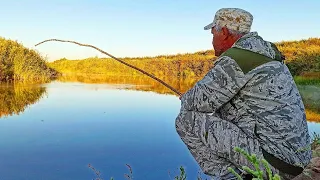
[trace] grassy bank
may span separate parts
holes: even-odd
[[[213,62],[216,58],[213,50],[209,50],[191,53],[172,55],[164,55],[152,57],[121,58],[125,61],[159,77],[169,76],[184,77],[201,77],[212,67]],[[280,42],[276,43],[277,46],[286,57],[286,63],[290,69],[291,73],[295,76],[300,76],[306,73],[320,73],[320,38],[311,38],[306,40]],[[122,64],[110,58],[97,58],[94,57],[80,60],[68,60],[64,58],[48,64],[53,68],[62,73],[100,74],[107,75],[140,75],[143,74]]]
[[[296,83],[296,84],[301,85],[320,85],[320,72],[318,73],[311,73],[309,74],[305,73],[300,76],[295,76],[294,79]]]
[[[29,49],[25,47],[21,44],[15,41],[10,40],[0,37],[0,81],[6,81],[10,80],[21,81],[46,81],[57,74],[55,70],[47,66],[47,63],[44,58],[39,55],[36,51]]]

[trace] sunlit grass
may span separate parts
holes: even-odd
[[[294,79],[296,83],[296,84],[303,85],[320,85],[320,77],[307,77],[301,76],[298,76],[294,77]]]
[[[14,41],[0,37],[0,81],[7,81],[11,80],[18,81],[22,81],[35,82],[33,81],[42,82],[48,82],[52,77],[56,75],[56,71],[51,68],[47,66],[47,61],[37,52],[33,50],[29,49],[25,47],[21,44],[16,41]]]

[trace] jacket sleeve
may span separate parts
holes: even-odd
[[[216,60],[214,67],[199,81],[189,90],[181,97],[181,108],[186,110],[202,112],[214,112],[218,109],[224,104],[231,100],[245,84],[246,82],[245,74],[243,73],[241,69],[238,65],[235,60],[227,56],[223,56]]]

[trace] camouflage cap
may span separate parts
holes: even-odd
[[[208,30],[217,25],[220,27],[227,27],[228,29],[242,32],[246,32],[245,33],[250,31],[253,19],[253,15],[248,12],[242,9],[236,8],[222,8],[217,11],[214,18],[213,22],[208,25],[204,27],[204,30]]]

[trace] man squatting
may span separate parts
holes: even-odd
[[[266,41],[255,32],[250,32],[253,16],[247,11],[236,8],[222,8],[216,12],[213,22],[203,28],[210,31],[213,35],[213,45],[217,58],[212,69],[188,91],[180,97],[181,101],[181,109],[176,121],[176,128],[177,132],[205,174],[209,175],[214,179],[237,179],[226,169],[230,167],[240,174],[246,174],[242,170],[241,166],[247,166],[254,169],[251,163],[242,155],[234,150],[234,147],[239,147],[251,154],[256,154],[258,158],[265,158],[271,166],[272,172],[280,175],[282,179],[291,179],[301,173],[304,167],[311,161],[311,150],[307,149],[310,144],[310,136],[308,130],[304,105],[296,85],[291,74],[283,61],[284,59],[277,47],[273,43]]]

